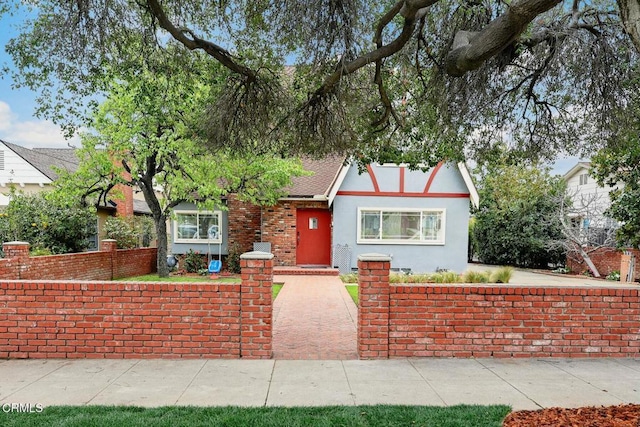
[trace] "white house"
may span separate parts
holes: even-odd
[[[618,222],[606,216],[605,212],[611,205],[609,194],[613,188],[606,186],[602,188],[590,174],[591,162],[579,162],[562,177],[567,184],[567,193],[573,202],[567,213],[571,217],[573,226],[580,229],[580,233],[589,245],[615,245],[614,234]]]

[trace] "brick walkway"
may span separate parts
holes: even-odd
[[[273,351],[275,359],[312,359],[333,360],[357,359],[356,333],[357,309],[339,277],[325,276],[274,276],[274,282],[284,282],[285,284],[274,303],[273,324]]]

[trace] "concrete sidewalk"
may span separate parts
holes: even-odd
[[[148,407],[172,405],[219,406],[230,405],[253,406],[301,406],[395,404],[447,406],[458,404],[507,404],[518,410],[559,406],[566,407],[628,403],[640,403],[640,359],[401,359],[376,361],[346,360],[83,360],[0,360],[0,403],[39,403],[43,405],[131,405]]]

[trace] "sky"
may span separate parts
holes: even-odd
[[[67,148],[69,143],[76,146],[80,145],[78,137],[69,140],[65,139],[59,127],[50,121],[35,117],[34,113],[36,108],[36,94],[25,88],[17,89],[12,88],[13,83],[11,76],[5,75],[0,71],[0,139],[29,148],[39,147],[60,148]],[[23,21],[25,15],[12,16],[7,15],[0,18],[0,68],[5,64],[12,65],[11,56],[5,52],[5,45],[10,39],[18,34],[16,25]]]
[[[36,94],[26,88],[14,89],[11,76],[5,75],[0,70],[0,139],[28,148],[66,148],[70,146],[80,147],[79,138],[65,139],[60,128],[49,120],[35,117],[36,104]],[[6,64],[12,67],[12,58],[5,50],[5,46],[9,40],[18,34],[18,25],[24,21],[26,15],[20,14],[12,17],[8,15],[0,16],[0,68]],[[560,158],[552,165],[552,174],[563,174],[569,171],[580,159],[574,157]]]

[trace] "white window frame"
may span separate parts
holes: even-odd
[[[432,208],[376,208],[358,207],[357,224],[357,237],[356,242],[359,244],[379,244],[402,245],[445,245],[446,235],[446,209]],[[440,214],[440,238],[433,240],[426,240],[422,239],[423,231],[419,230],[420,239],[385,239],[381,237],[375,238],[362,238],[362,216],[363,212],[373,212],[380,212],[381,218],[383,213],[421,213],[420,225],[422,225],[422,213],[434,214],[432,213]],[[380,234],[382,231],[382,226],[380,226]]]
[[[589,177],[588,173],[584,173],[579,175],[579,185],[584,185],[588,184],[588,181]]]
[[[173,225],[173,243],[193,243],[197,244],[216,243],[222,243],[222,211],[209,211],[187,210],[174,210],[174,217],[172,221]],[[179,226],[177,218],[178,215],[196,215],[196,227],[198,227],[199,217],[200,215],[217,216],[218,220],[218,237],[215,239],[201,238],[197,239],[193,238],[178,238],[178,228]]]

